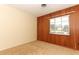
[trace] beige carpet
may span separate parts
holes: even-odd
[[[71,49],[59,46],[52,44],[41,41],[36,41],[26,44],[21,45],[16,47],[5,50],[0,52],[1,55],[72,55],[79,54],[79,51],[78,51]]]

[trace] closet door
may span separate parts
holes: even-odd
[[[46,41],[47,43],[48,39],[48,20],[47,20],[44,18],[38,18],[37,23],[37,28],[38,40]]]
[[[71,16],[73,23],[72,22],[73,28],[73,33],[74,37],[75,49],[78,49],[79,51],[79,11],[76,12],[71,15]]]
[[[39,17],[37,20],[37,39],[39,40],[43,40],[43,23],[41,19]]]
[[[48,21],[45,17],[43,20],[43,40],[47,42],[48,42]]]

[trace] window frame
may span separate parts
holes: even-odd
[[[49,34],[53,34],[60,35],[70,35],[70,20],[69,22],[70,18],[70,15],[69,14],[67,15],[60,16],[56,17],[53,17],[49,19]],[[53,32],[55,33],[51,32],[50,28],[51,30],[50,25],[51,27],[50,20],[54,19],[54,20],[59,17],[61,17],[61,29],[62,27],[62,17],[64,16],[68,16],[69,17],[68,22],[68,34],[57,33]],[[54,23],[55,25],[55,20]],[[61,30],[61,32],[62,32],[62,31]]]

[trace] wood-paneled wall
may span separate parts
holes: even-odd
[[[77,5],[75,6],[61,10],[48,14],[41,16],[40,15],[37,19],[37,30],[38,38],[37,36],[38,40],[40,40],[54,44],[55,44],[67,47],[75,49],[79,49],[79,5]],[[54,17],[63,16],[61,15],[65,15],[68,14],[70,15],[69,23],[70,25],[70,35],[61,35],[53,34],[49,34],[49,26],[50,28],[49,23],[49,19],[53,18]]]

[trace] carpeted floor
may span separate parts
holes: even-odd
[[[52,44],[41,41],[36,41],[29,43],[25,44],[12,48],[5,50],[0,52],[1,55],[74,55],[79,54],[79,51],[78,51],[71,49],[59,46]]]

